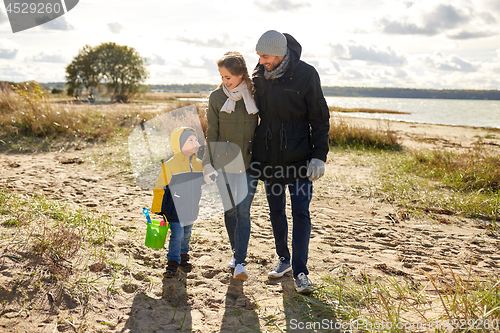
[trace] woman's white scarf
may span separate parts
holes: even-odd
[[[243,98],[246,109],[249,114],[254,114],[259,111],[256,106],[255,102],[247,88],[245,81],[242,81],[239,85],[234,88],[230,90],[223,84],[222,86],[224,92],[228,98],[222,106],[221,111],[228,112],[226,113],[231,113],[235,110],[236,102]]]

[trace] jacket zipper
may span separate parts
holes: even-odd
[[[191,195],[192,195],[191,199],[194,198],[194,184],[193,186],[194,179],[192,179],[191,182]],[[192,160],[192,156],[189,157],[190,172],[193,173]],[[191,205],[191,208],[192,212],[191,217],[195,216],[194,215],[194,205]],[[190,222],[195,222],[193,221],[187,221]],[[192,178],[191,176],[190,178]],[[193,201],[192,199],[191,201]]]

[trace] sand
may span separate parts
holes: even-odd
[[[141,209],[151,204],[152,192],[143,190],[114,171],[92,163],[90,158],[100,147],[88,147],[78,150],[32,154],[0,153],[0,186],[7,186],[8,190],[29,195],[40,192],[51,199],[60,200],[76,207],[108,213],[117,231],[113,239],[99,249],[106,259],[104,265],[94,265],[100,262],[91,246],[85,246],[75,264],[78,268],[64,282],[45,283],[40,289],[30,283],[43,267],[38,266],[26,267],[26,262],[12,257],[12,241],[4,237],[12,230],[1,223],[2,238],[0,242],[0,332],[175,332],[179,331],[214,332],[285,331],[292,318],[299,318],[300,310],[290,301],[295,294],[290,272],[281,279],[269,280],[266,275],[275,259],[274,241],[270,224],[266,199],[260,186],[251,209],[252,231],[249,247],[247,270],[250,276],[247,281],[235,281],[227,265],[231,255],[222,215],[216,214],[195,224],[190,252],[194,268],[189,274],[181,271],[173,279],[162,279],[167,249],[151,250],[144,245],[146,225]],[[319,285],[322,278],[340,270],[365,272],[374,276],[402,271],[416,281],[426,281],[422,270],[432,274],[439,274],[435,261],[462,274],[467,274],[462,264],[468,265],[473,257],[472,272],[480,276],[499,274],[500,240],[487,236],[484,229],[477,228],[477,221],[458,216],[431,214],[407,218],[394,206],[357,190],[374,182],[371,166],[353,162],[355,154],[331,152],[328,157],[327,174],[314,184],[316,194],[311,205],[313,229],[310,242],[309,265],[311,281]],[[351,123],[392,130],[400,137],[405,148],[469,149],[479,140],[500,151],[500,132],[492,129],[353,119]],[[439,217],[450,223],[437,223]],[[486,139],[489,133],[498,139]],[[87,283],[92,276],[96,282]],[[0,223],[6,217],[0,214]]]

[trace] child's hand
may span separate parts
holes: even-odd
[[[204,179],[207,184],[210,184],[215,182],[218,175],[218,173],[211,164],[206,164],[204,167],[203,173]]]

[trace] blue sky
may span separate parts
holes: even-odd
[[[218,0],[151,1],[109,0],[80,0],[77,6],[65,15],[43,25],[13,34],[9,24],[3,0],[0,2],[0,80],[52,82],[65,80],[65,67],[85,44],[95,46],[104,42],[112,42],[133,47],[148,60],[149,77],[146,83],[156,84],[219,83],[220,79],[215,62],[225,51],[236,50],[243,54],[251,71],[258,60],[255,50],[255,44],[262,33],[271,29],[289,33],[295,37],[303,47],[302,59],[316,67],[325,86],[354,86],[452,89],[500,89],[500,4],[499,0],[286,0],[252,0],[240,1]]]

